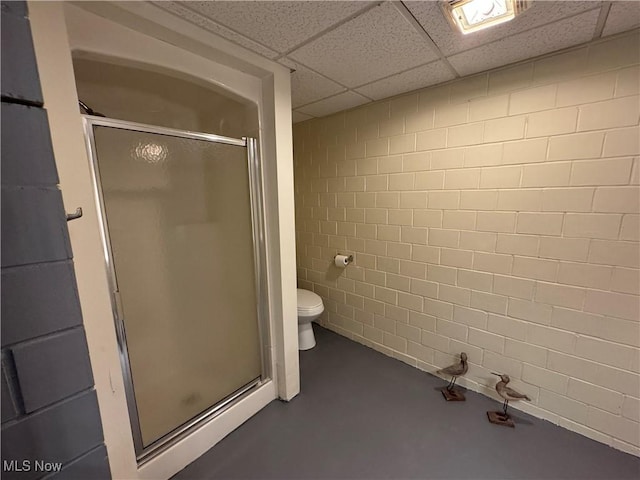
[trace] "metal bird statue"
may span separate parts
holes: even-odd
[[[447,387],[443,387],[441,391],[444,397],[448,401],[464,401],[465,399],[464,394],[459,390],[454,390],[454,387],[457,377],[466,374],[468,370],[467,354],[463,352],[460,355],[460,361],[456,363],[437,371],[436,373],[446,375],[450,375],[451,379]]]
[[[493,374],[500,377],[501,381],[497,383],[495,388],[497,392],[504,400],[502,412],[487,412],[490,422],[506,426],[515,427],[514,423],[511,419],[507,412],[509,401],[525,400],[529,401],[531,400],[527,395],[519,393],[506,385],[510,382],[510,378],[508,375],[491,372]]]

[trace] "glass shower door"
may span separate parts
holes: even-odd
[[[129,384],[129,405],[138,456],[164,441],[190,422],[259,382],[263,369],[259,319],[260,267],[256,245],[259,240],[255,193],[246,141],[172,131],[129,125],[119,121],[86,119],[94,160],[96,185],[101,202],[106,257],[110,272],[125,373]]]

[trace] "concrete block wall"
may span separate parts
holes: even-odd
[[[513,387],[529,395],[533,402],[517,404],[520,409],[637,456],[640,452],[640,277],[639,273],[640,153],[640,33],[636,30],[577,48],[294,125],[294,145],[298,286],[317,292],[327,307],[320,323],[337,332],[428,372],[449,364],[461,350],[468,353],[472,367],[462,384],[495,398],[493,370],[511,375]],[[355,254],[355,263],[342,271],[331,264],[335,253]]]
[[[2,24],[1,183],[2,235],[1,268],[2,293],[1,310],[1,396],[2,479],[108,479],[110,474],[79,303],[66,221],[51,144],[47,116],[43,103],[32,44],[28,14],[25,2],[2,2],[1,18]]]

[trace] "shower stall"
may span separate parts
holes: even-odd
[[[264,229],[260,165],[256,140],[252,138],[235,138],[86,115],[82,115],[90,159],[104,251],[134,444],[138,461],[143,462],[181,438],[193,428],[216,415],[270,379],[266,293]]]

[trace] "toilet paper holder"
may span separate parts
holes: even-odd
[[[352,263],[353,261],[353,255],[344,255],[339,253],[334,256],[334,262],[335,262],[339,259],[343,260],[345,262],[344,264],[345,266]]]

